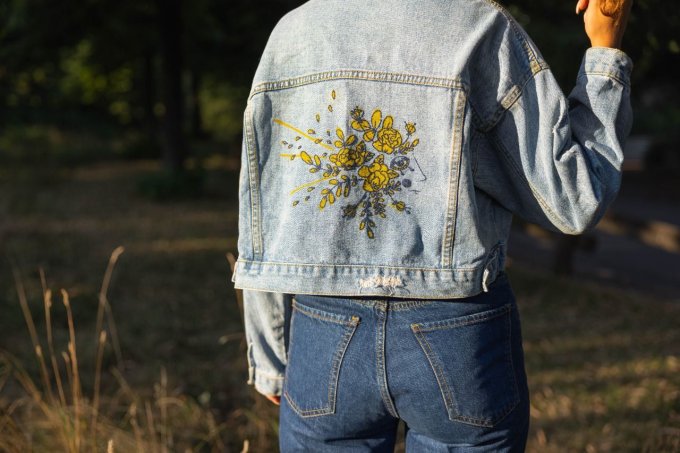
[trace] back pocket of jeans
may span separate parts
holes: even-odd
[[[450,420],[486,427],[493,427],[519,403],[519,393],[515,378],[511,347],[511,316],[512,304],[506,304],[495,308],[472,314],[449,319],[411,324],[411,328],[434,372]]]
[[[289,335],[288,362],[285,373],[283,393],[292,409],[301,417],[309,417],[335,413],[338,383],[340,370],[347,347],[360,319],[358,316],[334,313],[301,304],[293,298]]]

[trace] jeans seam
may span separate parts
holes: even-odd
[[[389,390],[387,384],[387,380],[385,362],[385,340],[386,330],[385,326],[387,318],[386,307],[383,309],[378,306],[377,308],[379,315],[378,314],[379,323],[377,328],[376,351],[377,372],[379,373],[378,382],[382,399],[385,406],[389,413],[395,418],[399,418],[399,416],[392,400],[389,394]]]

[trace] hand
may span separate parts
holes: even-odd
[[[576,15],[585,10],[584,18],[585,30],[593,47],[603,47],[620,48],[623,36],[627,25],[630,12],[632,5],[632,0],[578,0],[576,7]]]
[[[268,399],[277,405],[280,405],[280,396],[269,395],[265,395],[267,399]]]

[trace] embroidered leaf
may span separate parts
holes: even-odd
[[[334,145],[338,148],[342,148],[343,146],[343,142],[340,140],[336,140],[334,143]]]
[[[365,228],[365,221],[361,221],[359,225],[359,229],[362,230]]]
[[[304,151],[303,150],[300,154],[301,159],[306,163],[311,165],[312,164],[312,160],[308,153]]]
[[[295,200],[294,202],[293,200],[292,206],[297,206],[295,205],[299,204],[299,200]]]
[[[317,139],[315,139],[314,142],[316,144],[318,144],[322,142],[324,140],[320,138]]]
[[[339,128],[337,128],[336,131],[336,135],[342,140],[344,140],[344,135],[343,131]]]
[[[345,186],[344,192],[344,196],[347,197],[349,194],[350,190],[350,186],[349,184]]]
[[[316,165],[320,165],[320,159],[318,155],[314,155],[314,161]]]
[[[326,203],[326,198],[322,198],[319,205],[322,209],[325,207]]]
[[[336,179],[332,179],[328,182],[332,185],[336,185],[338,184],[338,180]]]
[[[412,143],[413,148],[414,147],[418,145],[419,141],[419,139],[415,139]]]
[[[332,104],[331,106],[329,103],[328,108],[329,112],[332,112],[333,110]]]
[[[392,128],[393,123],[393,119],[392,116],[386,116],[384,121],[383,124],[383,128],[389,129]]]
[[[320,115],[318,112],[316,115],[316,121],[319,122],[320,122]]]
[[[356,142],[356,138],[357,139],[355,135],[352,135],[348,137],[347,142],[346,142],[348,146],[349,146]]]
[[[374,234],[372,230],[369,227],[367,230],[367,234],[369,238],[374,238]]]
[[[336,93],[334,89],[331,94],[332,99],[335,100],[336,98]]]
[[[310,129],[306,132],[310,135],[315,135],[316,133],[314,129]]]
[[[373,113],[371,119],[371,123],[373,127],[374,128],[378,128],[380,124],[382,116],[380,109],[376,109]]]
[[[313,191],[315,188],[315,186],[310,186],[312,187],[308,187],[307,190],[309,192]]]
[[[290,156],[290,160],[294,160],[294,159],[296,156],[297,155],[293,154]]]
[[[329,192],[328,195],[328,200],[330,204],[334,203],[335,199],[335,195],[334,197],[333,193]]]
[[[300,136],[296,136],[295,139],[295,141],[299,141],[302,137]]]
[[[315,173],[318,172],[319,169],[315,167],[313,167],[309,169],[310,174],[311,173]]]
[[[336,193],[336,196],[340,197],[342,194],[342,185],[338,186],[335,195]]]

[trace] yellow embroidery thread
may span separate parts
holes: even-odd
[[[415,156],[409,156],[419,144],[419,138],[412,138],[416,131],[416,123],[405,122],[403,131],[395,127],[394,118],[390,115],[383,116],[381,109],[374,109],[369,120],[364,117],[364,111],[357,105],[350,113],[351,132],[347,133],[340,127],[335,128],[335,139],[331,139],[331,130],[326,130],[327,139],[316,137],[316,131],[310,128],[306,132],[280,119],[273,119],[274,122],[297,133],[296,141],[303,137],[333,153],[311,154],[298,145],[299,153],[280,153],[292,161],[297,157],[308,166],[310,173],[322,172],[322,178],[301,185],[290,191],[291,196],[304,188],[309,192],[315,191],[317,184],[328,181],[328,186],[321,189],[318,209],[323,210],[326,206],[331,205],[340,197],[348,198],[354,187],[361,188],[359,201],[342,206],[342,217],[350,219],[359,216],[359,230],[365,230],[368,238],[375,238],[375,216],[386,218],[385,206],[390,205],[396,212],[410,214],[411,210],[404,201],[395,198],[403,188],[411,188],[412,182],[406,172],[415,170],[409,166],[412,158],[422,173]],[[282,144],[292,150],[293,144],[283,140]],[[334,89],[331,93],[332,100],[336,99],[338,93]],[[316,123],[321,122],[318,112],[315,116]],[[293,206],[297,206],[301,200],[293,200]],[[308,201],[311,196],[307,194],[303,201]],[[332,106],[328,105],[328,111],[333,112]],[[369,143],[374,151],[368,149]]]

